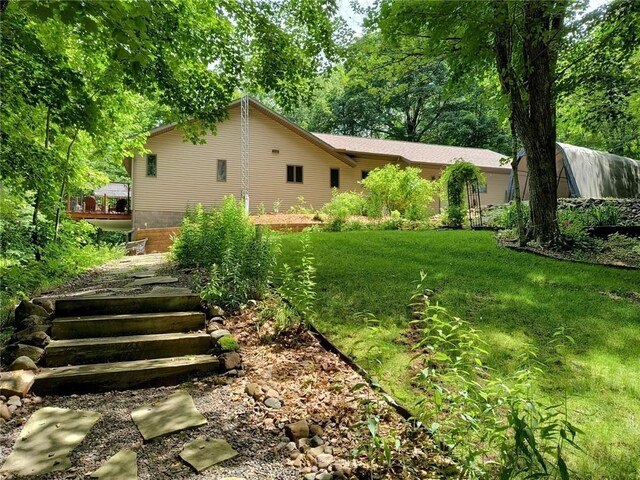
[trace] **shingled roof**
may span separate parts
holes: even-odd
[[[348,136],[318,133],[312,133],[317,137],[338,151],[353,156],[360,156],[371,155],[397,158],[411,164],[428,164],[449,165],[460,159],[470,162],[480,167],[502,169],[510,169],[509,164],[501,165],[500,160],[507,156],[487,149],[437,145],[403,141]]]

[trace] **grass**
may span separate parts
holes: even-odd
[[[382,384],[411,409],[421,394],[411,387],[411,348],[404,335],[409,319],[408,303],[421,269],[428,274],[427,286],[435,291],[434,299],[481,330],[489,351],[487,363],[501,372],[508,373],[515,368],[515,357],[526,343],[533,344],[539,350],[539,358],[549,364],[539,385],[540,395],[555,399],[568,389],[572,420],[586,432],[579,440],[586,453],[572,456],[570,466],[576,470],[579,478],[606,479],[640,478],[640,271],[626,271],[607,267],[565,262],[500,248],[489,232],[443,231],[409,232],[374,231],[370,232],[312,233],[310,239],[316,260],[319,315],[315,325],[361,365],[380,378]],[[557,365],[549,343],[554,330],[563,325],[576,342],[570,350],[568,365]],[[281,260],[296,263],[300,235],[283,236]],[[365,312],[373,314],[373,321]]]

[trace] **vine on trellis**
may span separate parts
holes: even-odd
[[[479,167],[469,162],[458,159],[443,172],[442,179],[443,183],[446,187],[448,204],[446,210],[447,222],[449,226],[456,228],[462,228],[464,218],[465,202],[464,193],[466,184],[478,185],[482,186],[486,185],[486,179]]]

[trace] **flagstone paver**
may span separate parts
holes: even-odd
[[[103,480],[137,480],[137,455],[135,451],[128,449],[123,449],[109,459],[98,469],[89,476],[92,478],[97,478]]]
[[[33,475],[40,475],[69,468],[71,464],[69,456],[73,449],[81,443],[89,431],[102,415],[96,412],[49,407],[45,407],[35,412],[25,425],[13,449],[0,470],[1,473],[11,473],[22,476]]]
[[[232,448],[230,444],[225,439],[220,439],[200,437],[186,444],[180,455],[183,460],[188,463],[198,472],[200,472],[214,465],[237,456],[238,452]]]
[[[186,391],[179,391],[152,405],[146,405],[135,410],[131,413],[131,417],[135,423],[143,437],[147,441],[157,437],[181,430],[207,424],[206,418],[196,409],[192,398]]]
[[[163,284],[176,283],[180,280],[178,278],[170,276],[152,276],[154,277],[140,278],[136,279],[125,286],[128,287],[132,287],[148,285]]]

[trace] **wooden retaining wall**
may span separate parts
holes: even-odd
[[[146,253],[167,252],[173,242],[173,237],[177,236],[180,231],[180,227],[168,227],[166,228],[152,228],[135,230],[132,236],[132,240],[138,240],[147,239],[146,249]],[[308,223],[276,223],[267,225],[271,230],[283,232],[297,233],[312,225]]]

